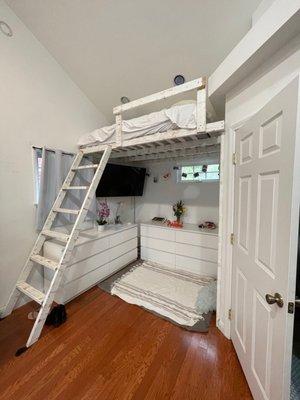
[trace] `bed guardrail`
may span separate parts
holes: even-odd
[[[196,107],[197,113],[196,123],[197,129],[197,133],[201,133],[206,132],[206,108],[207,86],[207,81],[205,77],[201,77],[201,78],[190,81],[179,86],[176,86],[147,96],[130,102],[116,107],[113,110],[113,114],[115,115],[116,123],[116,142],[118,146],[123,146],[122,121],[122,113],[126,111],[134,109],[157,101],[165,99],[187,92],[195,90],[197,91],[197,103]]]

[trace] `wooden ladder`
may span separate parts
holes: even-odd
[[[80,165],[84,154],[81,150],[75,157],[69,172],[61,188],[43,227],[23,268],[16,285],[11,295],[4,311],[1,317],[9,315],[13,310],[20,295],[24,294],[33,300],[41,306],[25,347],[23,347],[16,352],[16,355],[20,355],[38,340],[64,273],[65,268],[69,261],[81,228],[86,216],[98,185],[111,153],[111,147],[107,146],[103,152],[99,164]],[[26,282],[35,264],[35,263],[54,272],[48,289],[45,294],[32,286]],[[54,238],[64,243],[65,247],[60,259],[58,262],[51,260],[40,255],[44,243],[47,238]],[[54,221],[58,213],[77,215],[70,234],[59,232],[51,229]],[[71,209],[61,208],[63,202],[69,190],[87,190],[80,209]],[[82,170],[91,168],[95,170],[93,178],[89,186],[70,186],[77,172]]]

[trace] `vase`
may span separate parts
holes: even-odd
[[[177,216],[176,221],[179,225],[181,222],[181,217],[179,216]]]
[[[105,229],[106,225],[105,224],[101,225],[98,224],[98,230],[99,232],[103,232]]]

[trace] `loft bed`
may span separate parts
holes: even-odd
[[[108,145],[112,148],[111,159],[118,159],[118,161],[139,162],[148,160],[173,159],[180,157],[196,157],[201,155],[214,156],[220,151],[220,140],[219,136],[224,130],[224,121],[207,122],[207,107],[209,103],[207,97],[207,87],[206,78],[203,77],[186,83],[127,103],[114,108],[113,112],[116,121],[114,125],[100,129],[91,134],[82,136],[79,141],[80,150],[85,155],[103,152]],[[192,91],[196,91],[196,101],[194,105],[178,105],[134,119],[128,120],[123,120],[123,114],[128,111]]]
[[[182,85],[142,98],[114,108],[113,112],[116,118],[115,135],[111,143],[98,143],[82,147],[77,154],[46,220],[44,225],[23,268],[17,283],[1,316],[7,316],[12,312],[20,295],[23,294],[41,305],[26,345],[17,350],[16,356],[20,355],[38,340],[63,276],[66,267],[70,261],[76,242],[109,157],[137,161],[173,157],[177,158],[189,154],[190,156],[207,152],[217,152],[219,146],[218,137],[224,129],[224,121],[207,123],[206,116],[207,91],[205,78],[201,78]],[[197,93],[194,127],[183,129],[168,129],[164,131],[160,127],[158,132],[133,138],[127,139],[122,116],[124,112],[161,100],[166,99],[195,89]],[[51,280],[45,293],[30,285],[27,280],[36,264],[53,271]],[[59,260],[55,261],[41,254],[45,242],[48,238],[57,240],[65,244]],[[67,233],[52,230],[53,224],[58,214],[66,214],[77,215],[71,231]],[[78,170],[87,169],[95,169],[95,173],[89,186],[75,186],[71,184]],[[66,196],[69,190],[87,190],[79,208],[65,208]],[[90,155],[94,158],[101,157],[98,164],[80,165],[82,160],[86,155]]]

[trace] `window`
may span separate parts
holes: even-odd
[[[214,164],[206,165],[204,164],[200,165],[196,165],[182,166],[178,171],[178,182],[196,182],[215,181],[219,181],[219,164]]]
[[[39,191],[40,187],[41,172],[42,164],[42,149],[40,148],[33,147],[33,159],[34,179],[34,204],[38,204]]]

